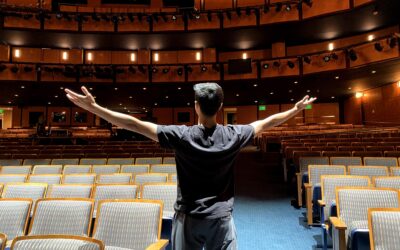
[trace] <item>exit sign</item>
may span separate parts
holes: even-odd
[[[0,109],[0,114],[3,114],[4,112],[4,110],[2,109]]]
[[[312,108],[312,104],[308,104],[305,108],[307,110],[313,109]]]
[[[259,107],[259,111],[265,111],[266,109],[266,105],[260,105]]]

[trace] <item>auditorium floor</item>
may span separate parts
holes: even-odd
[[[262,156],[260,152],[254,147],[248,147],[242,151],[238,157],[236,169],[236,194],[234,215],[238,238],[239,250],[259,250],[263,249],[274,250],[299,250],[316,249],[317,244],[320,245],[320,228],[315,227],[311,228],[306,225],[304,214],[304,209],[296,209],[291,206],[291,197],[287,193],[285,186],[282,179],[282,175],[277,165],[278,161],[277,155]]]

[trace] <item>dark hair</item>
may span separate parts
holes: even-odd
[[[224,97],[223,91],[221,87],[216,83],[201,83],[194,85],[195,99],[199,104],[201,112],[205,115],[208,116],[212,116],[216,114],[220,107]]]

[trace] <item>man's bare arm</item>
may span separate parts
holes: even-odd
[[[280,125],[281,124],[293,117],[298,113],[304,109],[308,104],[310,104],[316,100],[316,98],[309,98],[309,96],[305,96],[301,101],[297,102],[293,108],[287,111],[275,114],[268,117],[262,120],[259,120],[252,123],[250,125],[254,127],[255,133],[256,134],[257,134],[269,128]]]
[[[138,119],[128,115],[121,113],[109,110],[101,106],[96,103],[94,98],[91,94],[85,87],[81,87],[82,91],[85,94],[83,95],[78,94],[68,89],[65,89],[68,99],[78,106],[93,113],[106,120],[113,124],[131,131],[139,133],[155,141],[158,141],[157,130],[157,124],[142,121]]]

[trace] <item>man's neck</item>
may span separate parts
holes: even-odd
[[[212,116],[214,117],[199,117],[198,122],[199,125],[203,125],[206,128],[212,128],[216,126],[217,124],[216,120],[216,116]]]

